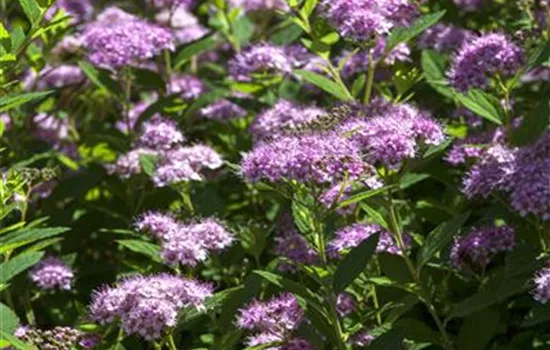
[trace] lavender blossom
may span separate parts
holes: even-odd
[[[418,40],[418,46],[423,49],[432,49],[441,52],[447,52],[455,50],[461,47],[463,43],[471,39],[474,35],[471,31],[452,25],[439,23],[427,29]]]
[[[247,111],[238,105],[226,99],[222,99],[220,100],[200,109],[199,113],[203,118],[211,120],[220,121],[226,121],[245,117],[247,115]]]
[[[120,132],[127,133],[133,130],[138,120],[140,115],[148,109],[157,99],[157,95],[153,94],[144,100],[140,101],[130,108],[128,115],[128,119],[126,120],[121,119],[116,122],[115,126]]]
[[[502,252],[511,251],[515,245],[515,232],[511,227],[507,226],[495,227],[497,226],[486,226],[488,227],[475,228],[471,230],[464,236],[457,238],[452,248],[450,258],[454,267],[462,269],[467,266],[473,269],[485,268],[496,255]]]
[[[45,113],[41,113],[32,118],[35,125],[35,133],[36,137],[48,143],[52,144],[56,144],[63,140],[68,139],[69,135],[69,125],[67,119],[56,118],[55,116],[49,115]]]
[[[139,142],[142,147],[159,150],[168,150],[177,144],[183,142],[185,138],[182,133],[178,130],[176,121],[161,117],[157,115],[152,118],[143,124]]]
[[[98,66],[115,70],[124,66],[135,65],[145,61],[155,56],[164,50],[174,50],[174,44],[172,35],[168,30],[137,18],[131,15],[122,13],[112,10],[113,13],[105,14],[97,19],[94,23],[88,25],[83,35],[83,41],[85,46],[89,52],[88,59],[94,64]]]
[[[55,289],[66,290],[70,290],[74,278],[74,274],[70,267],[66,265],[63,261],[55,257],[47,257],[37,264],[30,272],[30,278],[38,287],[44,290],[51,290]]]
[[[261,112],[254,120],[250,127],[251,132],[257,139],[271,137],[280,134],[284,134],[288,131],[293,131],[304,125],[308,124],[316,119],[321,115],[326,114],[325,110],[311,106],[300,106],[287,100],[279,100],[274,106]]]
[[[140,158],[143,155],[154,156],[158,156],[158,152],[150,149],[144,148],[136,148],[121,156],[118,159],[114,164],[110,164],[106,166],[108,173],[117,175],[123,179],[127,179],[134,175],[137,175],[142,173]]]
[[[545,304],[550,300],[550,267],[546,267],[538,271],[533,281],[535,286],[533,293],[533,298],[540,303]]]
[[[471,12],[474,11],[478,10],[485,4],[491,0],[453,0],[456,6],[465,11]]]
[[[511,42],[502,34],[486,34],[464,43],[454,58],[451,69],[449,73],[451,84],[460,91],[467,91],[468,89],[478,87],[483,88],[487,86],[488,82],[488,76],[499,74],[506,76],[510,76],[516,73],[522,65],[524,60],[524,54],[522,49]]]
[[[12,127],[12,124],[11,119],[9,115],[5,113],[0,113],[0,123],[2,123],[4,132],[6,131],[10,131]]]
[[[206,87],[200,79],[191,75],[184,74],[180,75],[175,75],[171,77],[168,87],[168,92],[171,94],[177,94],[181,96],[184,100],[188,101],[196,99],[201,95],[206,92]]]
[[[336,231],[336,237],[327,245],[327,255],[334,259],[339,259],[343,253],[358,246],[362,242],[376,233],[380,233],[379,239],[376,249],[377,252],[385,252],[390,254],[401,255],[402,251],[400,247],[398,247],[390,233],[384,230],[379,226],[375,224],[362,224],[356,223]],[[404,242],[407,246],[410,245],[410,237],[407,235],[403,235]]]
[[[371,166],[364,162],[356,145],[349,140],[333,133],[317,134],[295,136],[284,136],[277,138],[273,141],[259,144],[249,153],[245,155],[241,163],[241,171],[247,181],[254,182],[263,179],[272,182],[278,182],[282,180],[295,180],[299,182],[307,182],[320,184],[327,183],[336,183],[346,177],[350,179],[356,179],[371,171]]]
[[[410,60],[410,49],[406,44],[401,43],[391,50],[388,54],[384,56],[386,41],[384,38],[378,38],[374,47],[368,50],[362,50],[351,56],[344,65],[342,71],[342,75],[347,78],[359,73],[367,72],[369,68],[369,53],[373,63],[379,64],[382,57],[384,57],[383,63],[388,66],[392,66],[397,62],[404,62]],[[346,51],[339,60],[346,59],[350,53]]]
[[[406,104],[396,105],[388,104],[381,113],[366,119],[353,118],[345,122],[341,128],[342,132],[351,134],[351,138],[356,142],[367,155],[368,159],[372,162],[379,162],[392,168],[398,165],[405,159],[415,157],[418,150],[422,144],[439,145],[445,140],[442,128],[435,120],[411,106]]]
[[[371,335],[369,331],[367,330],[361,330],[353,335],[350,339],[350,343],[356,346],[363,347],[367,347],[375,340],[375,336]]]
[[[240,313],[237,319],[237,326],[242,329],[253,330],[263,332],[268,332],[276,334],[284,335],[298,328],[303,319],[304,312],[300,307],[296,298],[291,293],[285,293],[272,298],[264,302],[260,302],[256,300],[252,302],[239,311]]]
[[[85,81],[85,77],[79,66],[73,65],[60,65],[55,67],[47,66],[40,71],[37,75],[27,77],[24,83],[25,90],[30,90],[35,89],[40,90],[44,90],[56,88],[62,88],[67,86],[80,84]]]
[[[505,132],[500,128],[494,128],[496,129],[476,134],[467,137],[454,143],[451,149],[446,153],[445,160],[452,165],[464,164],[469,160],[476,160],[481,159],[487,150],[486,145],[492,145],[500,143],[504,140]]]
[[[317,253],[309,243],[306,238],[302,236],[294,229],[283,233],[275,238],[275,246],[273,250],[276,255],[284,257],[296,263],[304,265],[314,265],[318,263],[319,259]],[[279,266],[280,270],[294,272],[297,270],[292,264],[284,263]]]
[[[211,296],[213,291],[211,286],[194,280],[167,274],[146,276],[138,276],[127,279],[113,287],[104,287],[94,293],[90,307],[90,317],[101,324],[107,324],[119,319],[122,327],[126,335],[137,334],[146,339],[151,341],[162,337],[163,333],[167,328],[175,326],[178,314],[183,308],[192,306],[198,309],[204,308],[204,300]]]
[[[336,307],[338,312],[341,317],[345,317],[355,312],[357,308],[357,302],[355,298],[352,294],[345,292],[343,292],[338,295],[336,303]]]
[[[229,3],[234,7],[238,7],[242,8],[245,12],[264,11],[275,10],[286,11],[290,10],[287,4],[284,0],[229,0]]]
[[[14,333],[15,336],[36,348],[42,350],[64,350],[75,349],[78,344],[85,349],[90,349],[95,348],[98,344],[97,336],[93,335],[89,335],[76,329],[69,327],[62,327],[58,326],[51,329],[45,329],[32,328],[28,326],[19,326]],[[6,349],[12,349],[11,347]]]
[[[64,11],[66,15],[70,16],[73,20],[73,22],[81,22],[90,19],[93,12],[93,8],[92,4],[90,0],[57,0],[48,10],[45,15],[45,18],[49,20],[53,18],[58,11]]]
[[[183,8],[187,10],[189,9],[195,4],[196,0],[149,0],[150,3],[157,8],[168,8],[168,9],[176,7],[179,8]]]
[[[179,224],[173,215],[155,211],[151,211],[143,214],[135,221],[134,225],[138,230],[147,232],[152,236],[158,239],[167,240],[173,233],[173,232],[179,228]]]
[[[292,68],[292,62],[286,54],[283,49],[269,44],[259,44],[254,46],[249,47],[238,54],[229,61],[229,70],[230,74],[235,80],[242,81],[252,81],[255,74],[287,74],[291,72]]]
[[[409,24],[418,12],[415,4],[407,0],[325,0],[321,2],[321,11],[340,33],[344,37],[349,38],[355,41],[364,42],[373,38],[374,36],[387,34],[392,28]]]

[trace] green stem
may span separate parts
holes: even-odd
[[[368,59],[368,64],[367,77],[365,89],[365,94],[363,100],[363,104],[367,105],[370,103],[370,99],[371,97],[374,78],[375,64],[374,64],[371,50],[369,50]]]
[[[194,207],[191,199],[190,192],[190,186],[187,182],[186,184],[184,184],[183,188],[180,192],[182,197],[183,203],[185,207],[189,212],[192,216],[195,212]]]
[[[24,294],[23,299],[23,303],[28,324],[32,326],[36,324],[36,319],[33,311],[28,292],[28,289]]]
[[[178,350],[178,348],[176,347],[174,339],[172,334],[170,333],[168,337],[168,343],[170,350]]]
[[[129,136],[131,137],[133,128],[131,124],[130,117],[129,118],[130,111],[130,107],[131,91],[132,83],[131,74],[129,68],[125,68],[124,71],[124,118]]]
[[[164,56],[165,68],[168,81],[169,80],[171,75],[172,75],[171,56],[170,51],[168,50],[164,50]]]
[[[404,243],[402,233],[398,221],[390,190],[388,197],[388,208],[390,215],[390,228],[393,233],[399,248],[400,248],[407,267],[411,276],[418,287],[421,299],[426,306],[438,328],[438,329],[442,336],[445,348],[449,350],[453,350],[453,345],[433,304],[430,293],[426,291],[420,277],[417,269],[415,268],[413,263],[406,253],[406,247]]]

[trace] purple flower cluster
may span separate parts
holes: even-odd
[[[384,53],[386,45],[386,40],[383,38],[378,38],[374,47],[368,50],[361,50],[349,58],[345,63],[342,70],[342,75],[345,77],[350,77],[356,74],[367,72],[369,67],[369,53],[373,62],[378,64],[383,56],[383,63],[388,66],[394,65],[396,61],[403,62],[409,60],[410,53],[410,49],[406,44],[400,43],[387,54],[384,57]],[[340,60],[346,59],[350,52],[345,51]]]
[[[226,99],[222,99],[207,106],[200,109],[199,113],[203,118],[211,120],[222,121],[226,121],[245,117],[247,115],[247,111],[238,105]]]
[[[501,128],[496,128],[493,130],[472,135],[454,143],[451,149],[446,153],[445,160],[452,165],[464,164],[469,160],[474,160],[481,159],[487,150],[487,145],[502,143],[505,135]]]
[[[338,295],[336,302],[336,307],[338,312],[341,317],[345,317],[355,312],[357,308],[357,302],[355,298],[352,294],[345,292],[343,292]]]
[[[418,46],[423,49],[432,49],[441,52],[446,52],[453,51],[461,47],[463,43],[471,39],[474,34],[470,31],[456,26],[439,23],[427,29],[418,40]]]
[[[150,1],[154,7],[159,8],[165,8],[180,7],[180,6],[186,9],[190,8],[194,5],[195,1],[196,0],[150,0]]]
[[[546,267],[538,271],[534,279],[534,283],[535,287],[533,291],[533,295],[534,299],[543,304],[546,304],[550,299],[550,267]]]
[[[165,26],[170,27],[176,45],[182,45],[200,39],[209,33],[208,29],[201,25],[197,17],[189,11],[187,7],[183,6],[179,6],[175,8],[165,8],[156,15],[155,18],[157,22]]]
[[[45,90],[55,88],[59,89],[67,86],[79,84],[85,82],[85,77],[79,66],[73,65],[60,65],[55,67],[47,66],[40,71],[37,76],[31,73],[24,81],[24,86],[26,90]]]
[[[375,336],[374,336],[367,330],[361,330],[353,335],[350,339],[350,343],[356,346],[361,347],[367,347],[375,340]]]
[[[474,228],[465,235],[456,239],[451,250],[450,258],[452,263],[455,268],[462,268],[469,267],[475,270],[486,267],[497,254],[507,251],[511,251],[515,245],[515,233],[514,229],[508,226],[503,226],[499,227],[493,226],[486,226],[488,227]]]
[[[351,134],[351,138],[366,154],[370,162],[379,162],[392,168],[407,158],[414,158],[421,144],[438,145],[444,141],[444,135],[441,125],[425,113],[421,112],[411,105],[403,104],[387,104],[379,107],[368,119],[352,118],[346,121],[340,128],[342,132]]]
[[[285,52],[283,48],[277,47],[270,44],[258,44],[247,48],[232,58],[229,62],[229,73],[235,80],[242,81],[249,81],[253,80],[253,75],[260,74],[289,74],[292,70],[292,61]]]
[[[509,148],[505,145],[495,144],[485,151],[479,162],[470,168],[463,181],[463,191],[470,198],[478,196],[486,198],[496,191],[502,191],[508,194],[511,206],[515,210],[522,216],[533,214],[544,220],[550,220],[550,203],[548,199],[550,195],[550,146],[550,133],[545,133],[540,139],[533,144],[519,148]]]
[[[173,37],[169,31],[163,28],[147,22],[120,10],[111,9],[99,16],[97,20],[87,26],[83,34],[83,42],[89,53],[88,58],[95,65],[107,68],[114,69],[130,65],[135,65],[150,59],[164,50],[174,50],[174,44]]]
[[[187,224],[180,222],[171,215],[158,212],[148,212],[139,217],[136,221],[135,226],[140,230],[148,233],[161,242],[161,256],[165,262],[171,265],[178,265],[178,264],[195,266],[198,262],[206,260],[210,252],[218,252],[230,246],[234,240],[232,233],[228,231],[226,227],[217,220],[213,218],[208,218],[195,223]]]
[[[71,268],[58,258],[54,257],[47,257],[38,263],[29,273],[30,279],[40,288],[44,290],[51,290],[55,289],[66,290],[70,290],[74,278],[74,274]]]
[[[377,252],[385,252],[391,254],[402,254],[402,250],[397,245],[390,232],[384,230],[379,226],[375,224],[364,224],[356,223],[340,229],[336,231],[335,238],[328,243],[327,250],[327,255],[334,259],[338,259],[347,251],[356,247],[362,242],[372,236],[373,234],[380,233],[379,239],[376,249]],[[407,235],[403,235],[404,242],[407,246],[410,245],[410,237]]]
[[[158,274],[158,275],[130,277],[113,287],[104,287],[94,293],[90,307],[90,315],[93,320],[101,324],[107,324],[115,321],[119,321],[124,332],[129,335],[136,334],[148,340],[154,340],[160,338],[165,330],[176,325],[178,313],[184,308],[192,306],[198,309],[203,309],[205,299],[211,296],[213,292],[212,286],[198,281],[168,274]]]
[[[453,60],[452,66],[449,75],[451,84],[460,91],[466,91],[471,88],[479,87],[483,88],[487,86],[488,82],[488,76],[496,74],[501,74],[505,76],[509,76],[515,74],[522,65],[524,61],[524,54],[522,49],[508,40],[504,34],[486,34],[464,43],[459,50]]]
[[[277,10],[285,11],[290,10],[285,0],[229,0],[229,3],[234,7],[240,7],[246,12],[262,11]]]
[[[251,133],[258,139],[271,137],[279,135],[284,135],[286,131],[293,131],[300,127],[313,121],[322,115],[327,113],[322,109],[312,106],[301,106],[287,100],[279,100],[275,105],[270,108],[263,111],[257,115],[250,127]]]
[[[478,10],[486,3],[490,1],[491,0],[453,0],[456,6],[462,9],[463,10],[471,12],[474,11]]]
[[[45,15],[45,19],[52,19],[58,11],[64,11],[65,15],[71,16],[74,22],[79,22],[90,19],[94,9],[90,0],[57,0],[48,10]]]
[[[301,235],[293,228],[291,230],[284,232],[275,238],[275,242],[274,253],[279,256],[284,257],[296,263],[304,265],[314,265],[319,262],[318,255],[314,248],[309,243],[306,238]],[[286,271],[295,272],[296,268],[290,264],[284,263],[279,266],[281,270]]]
[[[378,35],[386,34],[394,27],[399,26],[408,25],[417,14],[418,10],[416,6],[412,1],[404,0],[324,0],[321,4],[323,13],[339,32],[344,37],[357,41],[367,41]]]
[[[142,132],[135,148],[124,155],[120,156],[116,163],[107,167],[108,171],[116,174],[125,179],[142,172],[140,157],[144,155],[150,155],[156,158],[155,168],[152,179],[157,187],[163,187],[182,182],[199,181],[203,179],[201,171],[207,169],[213,170],[223,166],[223,161],[219,154],[209,146],[198,144],[191,146],[180,146],[185,139],[182,133],[178,130],[177,125],[174,121],[156,115],[142,125]]]
[[[358,147],[352,141],[331,132],[324,134],[312,134],[296,136],[281,136],[270,142],[261,143],[255,146],[253,150],[245,155],[241,163],[241,171],[246,180],[252,182],[264,179],[271,182],[277,182],[283,180],[293,180],[320,184],[325,183],[336,183],[347,176],[351,179],[356,179],[372,169],[363,160]]]
[[[14,336],[28,343],[39,347],[40,350],[66,350],[75,349],[77,345],[84,349],[92,349],[99,345],[101,338],[97,335],[84,333],[76,329],[68,327],[55,327],[52,329],[45,330],[34,328],[27,326],[20,326],[14,331]],[[3,349],[12,349],[11,347]]]
[[[240,310],[236,323],[239,328],[256,332],[256,334],[248,338],[247,345],[249,347],[273,343],[278,346],[268,347],[273,350],[296,350],[303,349],[308,350],[313,348],[308,342],[301,339],[292,337],[292,333],[297,330],[304,317],[304,312],[299,305],[298,300],[291,293],[283,293],[264,302],[255,300]]]
[[[347,200],[354,189],[359,189],[350,184],[336,184],[323,193],[319,198],[319,202],[325,206],[325,208],[329,209],[346,200]],[[383,184],[376,175],[371,177],[364,179],[359,183],[370,189],[382,188]],[[338,209],[335,211],[341,215],[347,215],[352,214],[357,206],[356,204],[352,204]]]
[[[168,94],[179,94],[183,99],[187,101],[197,99],[201,95],[206,92],[206,87],[200,79],[194,76],[186,74],[180,74],[171,76],[168,86]]]

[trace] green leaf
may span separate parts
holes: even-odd
[[[221,328],[227,330],[231,328],[234,323],[237,312],[237,310],[252,299],[260,294],[262,282],[260,276],[253,274],[249,274],[244,281],[244,287],[229,296],[223,304],[222,310],[218,324]]]
[[[425,342],[438,343],[438,333],[424,323],[418,320],[409,318],[404,318],[395,322],[393,326],[394,328],[399,329],[405,334],[407,339],[416,341],[417,342]]]
[[[99,69],[95,67],[89,63],[81,60],[78,64],[82,70],[91,81],[98,87],[103,91],[107,93],[112,93],[118,96],[122,96],[123,94],[119,84],[114,80],[110,76],[111,73],[103,69]]]
[[[253,273],[260,276],[269,282],[280,288],[284,290],[292,293],[297,296],[301,297],[311,305],[315,307],[319,310],[323,310],[319,302],[320,298],[316,294],[306,287],[298,283],[286,278],[276,274],[266,271],[258,270],[254,270]]]
[[[143,154],[139,155],[139,162],[141,167],[145,174],[149,176],[153,176],[158,158],[156,155],[148,154]]]
[[[462,105],[473,112],[498,125],[502,125],[502,121],[504,120],[504,110],[499,100],[493,96],[481,90],[475,89],[470,89],[467,94],[456,93],[455,96]]]
[[[340,208],[348,206],[372,197],[385,192],[390,189],[394,187],[392,184],[391,186],[387,186],[375,189],[371,189],[354,194],[350,196],[345,200],[342,201],[338,203],[338,208]]]
[[[138,68],[132,67],[132,74],[134,78],[135,83],[149,89],[153,89],[162,91],[166,89],[166,84],[161,76],[157,73],[148,69]]]
[[[210,35],[193,42],[186,45],[182,48],[178,52],[174,60],[174,66],[177,70],[184,64],[189,61],[192,57],[200,54],[211,49],[217,45],[217,40],[216,35]]]
[[[420,250],[417,259],[418,267],[422,267],[425,264],[440,250],[445,246],[450,243],[453,238],[464,224],[470,215],[470,212],[466,212],[456,216],[450,220],[443,223],[436,227],[433,231],[429,233],[425,240],[423,245]]]
[[[172,108],[178,106],[186,106],[186,102],[182,101],[179,94],[174,94],[161,98],[149,106],[146,110],[141,113],[136,122],[134,129],[136,129],[144,122],[157,113],[163,113],[167,109]]]
[[[500,317],[499,312],[493,309],[485,309],[485,310],[478,312],[467,317],[460,330],[456,343],[456,349],[481,350],[485,349],[494,335],[498,332]]]
[[[10,281],[14,277],[20,273],[31,267],[41,260],[45,252],[25,252],[27,253],[20,254],[1,264],[0,265],[0,284],[4,284]]]
[[[499,303],[516,294],[523,292],[531,279],[533,275],[529,274],[510,278],[500,275],[487,283],[484,290],[481,291],[455,305],[448,319],[463,317],[488,307],[494,304]]]
[[[193,306],[187,308],[182,312],[177,324],[183,324],[191,321],[195,319],[206,312],[211,312],[215,309],[220,307],[227,299],[244,288],[245,287],[241,285],[236,287],[229,288],[216,293],[211,297],[206,300],[204,304],[204,310],[201,310]]]
[[[17,327],[21,323],[18,317],[12,309],[0,302],[0,331],[12,334]]]
[[[19,0],[20,3],[23,10],[23,11],[31,23],[33,25],[37,23],[40,19],[42,14],[42,10],[38,4],[35,0]]]
[[[402,330],[397,328],[393,328],[379,336],[368,346],[368,350],[395,350],[402,349],[402,343],[405,338],[405,336]]]
[[[512,143],[517,146],[522,146],[530,143],[536,140],[546,131],[547,131],[550,124],[550,99],[543,96],[548,96],[549,92],[547,88],[546,92],[541,94],[541,100],[537,108],[536,108],[525,115],[519,127],[512,130],[512,134],[510,137]]]
[[[524,327],[530,327],[538,325],[542,323],[546,323],[550,321],[550,303],[542,305],[538,304],[532,308],[525,319],[520,326]]]
[[[40,99],[54,92],[55,91],[45,91],[43,92],[39,92],[25,93],[13,95],[9,95],[4,97],[0,97],[0,113],[16,107],[27,103],[34,100]]]
[[[404,190],[420,182],[429,178],[431,174],[421,173],[407,173],[402,177],[401,177],[399,185],[400,189]]]
[[[40,228],[24,229],[13,232],[5,236],[0,239],[0,253],[3,253],[37,241],[42,239],[49,238],[61,234],[70,230],[70,228],[58,227],[52,228]]]
[[[434,51],[428,50],[423,50],[421,58],[421,64],[424,76],[429,85],[442,95],[454,99],[454,90],[448,86],[449,84],[445,77],[444,68],[444,57],[440,54]]]
[[[375,209],[367,204],[363,202],[362,201],[359,205],[368,215],[369,219],[383,227],[387,230],[389,230],[389,226],[383,215]]]
[[[271,42],[279,46],[285,46],[290,44],[299,38],[303,34],[303,29],[299,26],[293,23],[275,32],[270,38],[270,42]]]
[[[411,26],[394,28],[388,37],[386,44],[385,52],[388,53],[400,43],[405,43],[412,39],[423,32],[423,31],[437,23],[441,19],[445,13],[445,11],[442,11],[423,16],[417,19]]]
[[[313,12],[319,0],[305,0],[304,4],[301,10],[301,12],[306,18],[310,16]]]
[[[29,345],[7,332],[1,331],[0,329],[0,340],[7,341],[7,343],[19,350],[38,350],[38,348],[33,345]]]
[[[298,70],[294,72],[308,82],[331,94],[340,100],[344,101],[348,101],[353,100],[353,98],[349,93],[349,92],[328,78],[313,72],[304,70]]]
[[[158,263],[163,263],[163,262],[160,256],[160,247],[154,244],[139,240],[117,240],[117,243],[137,253],[143,254],[148,257],[152,260]]]
[[[535,48],[530,52],[527,63],[526,68],[527,71],[540,65],[550,59],[550,41],[544,40],[541,45]]]
[[[378,243],[379,235],[378,232],[362,242],[348,253],[340,264],[339,264],[335,273],[332,285],[335,292],[339,293],[345,290],[347,286],[351,284],[357,277],[360,273],[366,269],[368,263],[375,252]]]

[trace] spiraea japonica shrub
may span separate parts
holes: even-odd
[[[171,349],[230,349],[313,350],[392,349],[501,350],[550,349],[550,2],[539,0],[0,0],[0,349]]]

